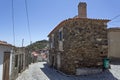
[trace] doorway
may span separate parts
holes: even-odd
[[[57,55],[57,69],[60,69],[61,65],[61,62],[60,51]]]
[[[10,60],[10,52],[4,52],[4,56],[3,65],[3,80],[9,80],[9,72]]]

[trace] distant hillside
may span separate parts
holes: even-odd
[[[48,41],[46,40],[40,40],[42,41],[37,41],[33,43],[32,44],[27,46],[27,48],[28,48],[32,51],[34,51],[46,48],[47,46],[48,48]]]

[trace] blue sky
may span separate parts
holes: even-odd
[[[34,42],[40,40],[47,39],[47,35],[48,35],[50,31],[62,21],[69,18],[72,18],[78,14],[78,10],[77,7],[79,2],[86,2],[87,4],[87,14],[89,18],[95,18],[106,19],[110,19],[118,15],[120,15],[120,0],[27,0],[28,4],[29,19],[30,23],[31,38],[32,42]],[[25,8],[25,0],[13,0],[14,2],[14,17],[15,23],[15,45],[18,46],[22,46],[22,39],[24,39],[24,46],[28,45],[30,41],[29,36],[27,25],[27,20]],[[0,36],[0,40],[6,41],[9,43],[13,44],[13,34],[12,19],[11,15],[12,16],[11,12],[12,8],[11,4],[12,0],[0,0],[0,29],[1,27]],[[108,23],[108,27],[119,27],[120,25],[120,17],[119,17]]]

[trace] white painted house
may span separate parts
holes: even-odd
[[[1,41],[0,42],[0,80],[9,80],[10,79],[11,71],[12,57],[11,51],[12,49],[12,45],[8,44],[7,42]]]

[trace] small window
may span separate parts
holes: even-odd
[[[62,41],[63,37],[62,31],[60,31],[59,34],[59,40]]]
[[[54,46],[54,34],[52,34],[51,38],[50,47],[53,48]]]
[[[19,66],[18,65],[18,55],[15,55],[15,67]]]

